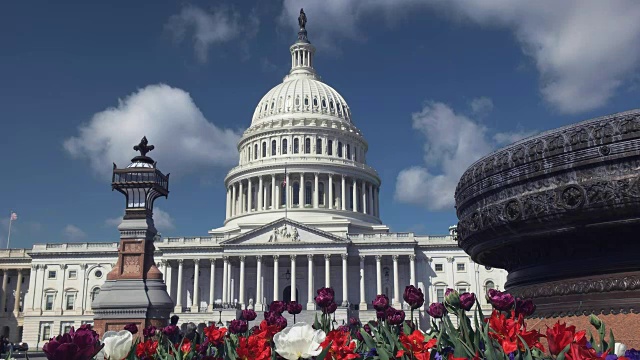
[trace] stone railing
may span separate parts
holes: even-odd
[[[54,244],[56,243],[48,244],[35,244],[33,247],[33,251],[70,251],[74,252],[79,251],[117,251],[118,243],[114,242],[104,243],[106,242],[100,242],[96,243],[68,243]]]
[[[229,236],[205,236],[203,237],[164,237],[162,243],[165,244],[176,244],[180,243],[195,244],[217,244],[222,241],[229,238]]]
[[[337,157],[325,155],[299,154],[290,154],[286,155],[280,155],[257,160],[252,160],[248,163],[236,166],[229,171],[227,178],[228,178],[246,169],[251,169],[259,166],[282,165],[286,162],[289,167],[298,163],[307,164],[315,162],[323,165],[330,164],[343,165],[353,167],[367,171],[376,176],[378,176],[377,171],[372,167],[366,164],[355,161]]]
[[[414,241],[414,234],[410,232],[403,232],[399,233],[388,233],[366,234],[347,234],[347,238],[351,240],[372,241]]]
[[[29,258],[29,256],[26,249],[3,249],[1,250],[0,251],[0,259],[13,258]]]

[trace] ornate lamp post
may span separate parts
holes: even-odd
[[[140,327],[151,325],[161,327],[165,325],[174,305],[166,290],[161,273],[155,265],[154,256],[154,239],[157,233],[153,220],[153,202],[160,197],[168,197],[169,174],[165,175],[156,168],[156,162],[146,154],[154,148],[144,136],[139,145],[134,146],[134,150],[139,151],[140,155],[133,158],[126,168],[120,169],[114,164],[112,180],[112,190],[116,190],[125,195],[126,207],[122,223],[118,227],[120,234],[120,243],[117,263],[107,276],[107,280],[92,305],[96,331],[100,334],[110,330],[121,330],[123,326],[129,323],[135,323]]]

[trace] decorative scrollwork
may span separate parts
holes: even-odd
[[[584,191],[582,188],[576,185],[570,185],[565,187],[562,193],[560,198],[562,202],[565,207],[571,209],[575,209],[583,205],[585,200]]]

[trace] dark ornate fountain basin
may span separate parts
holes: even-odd
[[[522,140],[483,157],[467,169],[458,184],[455,196],[457,210],[459,244],[477,263],[506,269],[509,273],[506,287],[511,293],[536,299],[538,316],[552,316],[637,311],[640,307],[640,109],[584,121],[556,129]]]

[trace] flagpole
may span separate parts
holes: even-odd
[[[284,171],[285,169],[285,187],[284,191],[286,192],[285,199],[285,219],[289,218],[288,217],[288,208],[290,199],[289,198],[288,186],[289,184],[287,182],[287,165],[285,161]]]
[[[13,219],[13,211],[11,211],[10,214],[10,220],[8,232],[7,243],[6,248],[9,249],[10,239],[11,231],[11,227]]]

